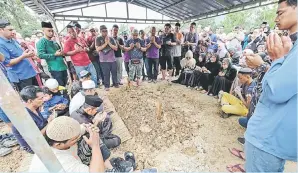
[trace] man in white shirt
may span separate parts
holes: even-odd
[[[62,116],[57,118],[56,118],[48,124],[46,131],[45,137],[52,149],[59,162],[61,163],[62,167],[65,172],[85,172],[104,172],[104,163],[101,152],[100,148],[99,137],[98,129],[90,126],[84,126],[89,134],[89,140],[86,136],[82,136],[86,142],[92,149],[92,158],[89,166],[83,164],[73,150],[78,140],[84,132],[86,130],[81,130],[80,124],[75,120],[69,117]],[[29,169],[29,172],[50,172],[41,161],[37,155],[34,156]]]
[[[69,113],[70,115],[75,111],[81,107],[85,102],[85,96],[88,95],[95,95],[96,93],[95,87],[96,89],[95,83],[91,80],[87,80],[82,83],[82,91],[79,92],[71,99],[69,107]],[[99,111],[103,109],[103,106],[101,106]]]

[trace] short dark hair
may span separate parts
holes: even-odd
[[[169,23],[167,23],[163,26],[166,26],[170,28],[171,28],[171,24]]]
[[[176,23],[175,26],[181,27],[181,24],[180,23]]]
[[[283,3],[281,2],[285,2],[290,6],[297,6],[297,0],[279,0],[278,4]]]
[[[23,101],[28,102],[28,100],[33,100],[37,98],[37,93],[42,92],[42,91],[39,87],[31,85],[32,86],[27,86],[21,90],[20,95]]]
[[[52,93],[49,89],[48,87],[43,87],[45,88],[42,88],[43,93],[46,94],[52,95]]]
[[[46,133],[45,136],[44,134],[45,139],[49,145],[50,146],[52,146],[56,143],[65,143],[69,140],[62,141],[58,141],[60,142],[50,139],[47,135]]]
[[[116,23],[115,25],[114,23],[113,28],[117,28],[118,30],[119,27]]]
[[[192,22],[191,25],[195,25],[196,27],[196,23],[194,22]]]

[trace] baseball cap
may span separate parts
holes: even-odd
[[[85,70],[84,70],[79,73],[80,77],[81,78],[85,77],[89,75],[91,75],[91,73]]]

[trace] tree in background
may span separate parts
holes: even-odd
[[[21,0],[0,0],[0,17],[10,21],[11,24],[13,25],[17,32],[18,32],[24,37],[28,36],[30,37],[36,30],[41,29],[40,23],[37,16],[33,14],[28,10],[25,7]]]
[[[275,4],[271,5],[243,11],[227,14],[224,19],[221,23],[221,25],[225,26],[225,32],[227,33],[232,31],[235,26],[241,26],[246,30],[248,30],[253,27],[260,27],[261,23],[265,21],[268,22],[269,25],[272,29],[275,25],[274,21],[276,14],[277,5]]]

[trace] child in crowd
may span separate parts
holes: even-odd
[[[46,120],[55,110],[57,114],[59,116],[67,114],[68,110],[68,106],[69,102],[67,99],[60,95],[53,95],[49,89],[50,88],[44,87],[46,88],[43,88],[44,97],[43,98],[44,103],[43,108],[42,115]]]
[[[73,82],[73,84],[71,90],[71,97],[74,97],[82,88],[82,82],[89,80],[91,80],[91,73],[85,70],[84,70],[82,71],[81,71],[79,75],[80,77],[80,81],[77,81]]]

